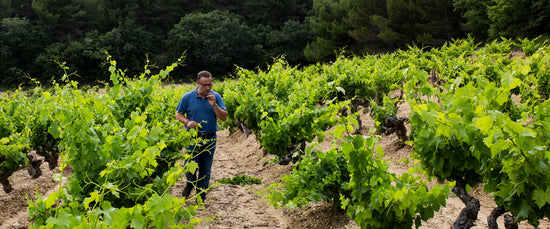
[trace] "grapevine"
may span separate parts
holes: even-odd
[[[540,75],[532,66],[533,61],[544,61],[539,54],[547,52],[541,48],[530,57],[533,59],[509,58],[512,47],[516,45],[510,40],[490,43],[486,48],[470,52],[472,56],[467,61],[468,65],[460,65],[460,71],[451,71],[450,68],[456,69],[456,63],[465,62],[460,60],[448,61],[436,58],[432,54],[427,54],[439,68],[436,72],[449,72],[448,75],[439,75],[445,83],[437,89],[427,82],[428,72],[419,69],[407,85],[408,101],[413,108],[410,117],[416,157],[427,171],[441,180],[445,179],[456,180],[458,185],[454,190],[470,208],[471,199],[464,190],[466,185],[472,186],[479,183],[484,183],[484,191],[492,193],[500,211],[495,209],[494,214],[501,214],[509,210],[515,217],[515,221],[528,220],[530,224],[537,225],[539,219],[546,217],[547,202],[541,195],[548,185],[545,181],[548,175],[546,165],[550,162],[550,158],[544,156],[548,150],[548,140],[546,130],[539,127],[547,125],[545,118],[537,115],[538,111],[544,110],[548,102],[541,92],[545,85],[537,83],[536,77]],[[459,226],[460,216],[455,223],[456,227],[471,227],[475,217],[465,224]],[[476,215],[480,205],[472,208]],[[498,215],[490,217],[494,221]],[[496,225],[495,221],[488,225]]]
[[[161,80],[167,73],[149,76],[144,74],[135,79],[126,78],[121,71],[116,69],[116,62],[111,60],[112,85],[106,85],[105,94],[82,90],[73,82],[55,87],[56,97],[45,94],[54,110],[49,117],[51,121],[48,132],[54,138],[59,140],[58,147],[61,153],[62,163],[61,172],[69,165],[72,169],[70,179],[66,186],[42,200],[39,196],[35,202],[29,202],[29,214],[34,222],[33,227],[54,227],[58,225],[68,225],[74,227],[89,225],[100,227],[150,227],[190,228],[200,220],[194,218],[198,206],[185,207],[186,199],[177,198],[167,193],[168,189],[175,184],[181,174],[196,169],[196,164],[192,163],[181,165],[175,162],[185,159],[181,151],[189,142],[191,132],[181,130],[179,124],[173,121],[173,110],[165,108],[177,105],[178,92],[174,88],[157,91],[163,87]],[[169,65],[168,70],[174,67]]]
[[[344,209],[351,218],[362,228],[409,228],[413,226],[420,227],[421,222],[433,217],[434,213],[445,205],[451,184],[447,184],[428,189],[424,180],[414,174],[414,169],[399,176],[389,172],[387,163],[381,159],[383,155],[381,148],[374,146],[378,138],[371,136],[352,135],[353,125],[344,124],[336,127],[331,134],[334,138],[331,149],[321,152],[316,145],[308,147],[304,156],[295,166],[292,174],[283,176],[282,183],[270,186],[270,193],[268,197],[274,206],[284,206],[291,208],[306,206],[311,202],[332,202],[334,207]],[[348,122],[355,122],[354,118],[350,115]]]
[[[340,57],[332,63],[321,63],[300,68],[290,66],[283,60],[278,60],[266,70],[239,69],[235,78],[216,85],[228,108],[229,119],[221,128],[241,129],[256,136],[266,154],[277,155],[281,164],[294,162],[293,172],[283,177],[281,184],[270,187],[270,202],[276,206],[301,207],[311,202],[326,201],[344,210],[362,227],[404,227],[419,226],[444,204],[451,187],[474,213],[479,206],[466,190],[480,183],[498,205],[488,224],[508,211],[516,222],[526,220],[534,226],[550,212],[550,156],[549,47],[532,40],[498,40],[482,46],[469,38],[427,50],[415,47],[393,53],[349,58]],[[152,76],[146,65],[144,73],[132,78],[116,67],[116,61],[108,59],[111,76],[103,92],[83,87],[69,79],[46,90],[39,87],[27,91],[17,90],[0,97],[0,182],[7,193],[12,189],[8,178],[15,171],[26,168],[33,179],[42,172],[35,169],[42,162],[30,155],[33,150],[48,162],[51,170],[60,163],[60,172],[68,168],[73,170],[67,185],[49,196],[29,202],[29,211],[35,227],[119,225],[123,228],[146,226],[193,227],[197,206],[184,207],[187,200],[174,197],[166,193],[183,173],[197,169],[192,163],[184,166],[177,162],[187,159],[180,150],[189,144],[193,132],[186,131],[173,119],[174,108],[183,92],[190,89],[164,85],[165,79],[177,63]],[[395,100],[390,100],[389,93],[400,89],[411,108],[410,117],[398,117],[410,120],[411,136],[400,134],[402,143],[414,145],[413,159],[420,163],[422,171],[416,168],[402,175],[389,173],[381,152],[373,147],[378,137],[360,135],[361,124],[355,115],[363,108],[370,110],[379,130],[390,130],[385,121],[395,116]],[[332,127],[334,140],[329,150],[321,151],[313,140],[322,141],[324,134]],[[429,189],[418,176],[418,172],[437,178],[443,185]],[[471,227],[478,217],[474,215],[462,223],[457,223],[454,227]],[[525,55],[515,56],[516,50],[522,50]]]

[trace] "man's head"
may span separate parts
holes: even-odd
[[[202,71],[198,73],[197,78],[198,93],[203,96],[205,96],[209,94],[213,84],[212,74],[210,72],[206,71]]]
[[[197,74],[197,82],[199,82],[201,78],[205,77],[208,78],[212,78],[212,74],[209,72],[205,70],[201,71]]]

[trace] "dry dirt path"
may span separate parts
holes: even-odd
[[[263,182],[258,185],[248,185],[244,186],[227,184],[221,184],[212,188],[208,194],[206,202],[207,208],[197,214],[202,218],[212,218],[199,224],[196,228],[340,228],[350,222],[354,224],[350,218],[342,214],[334,214],[330,207],[323,204],[313,205],[305,210],[289,210],[282,208],[277,209],[269,205],[266,199],[258,194],[269,185],[280,181],[280,177],[291,172],[291,165],[284,166],[271,162],[272,156],[264,156],[260,147],[253,135],[247,136],[240,132],[231,133],[225,130],[218,132],[218,143],[213,163],[211,183],[215,183],[221,179],[242,175],[260,178]],[[179,197],[184,186],[183,178],[171,189],[171,194]]]
[[[287,226],[282,210],[271,207],[260,198],[258,196],[256,192],[266,187],[269,181],[275,181],[278,174],[286,173],[290,170],[290,166],[263,166],[266,162],[262,157],[262,155],[258,155],[259,150],[253,136],[246,137],[241,133],[237,133],[230,135],[228,130],[218,132],[218,141],[213,164],[211,180],[210,184],[214,184],[221,179],[226,178],[230,178],[239,175],[246,175],[262,179],[262,184],[258,185],[249,185],[243,186],[227,184],[223,184],[213,187],[207,196],[206,203],[207,207],[204,211],[199,211],[198,216],[202,218],[212,217],[211,222],[204,222],[197,226],[197,228],[255,228],[259,227],[268,228],[278,228]],[[171,192],[172,195],[179,197],[184,186],[184,181],[182,178],[173,188]]]

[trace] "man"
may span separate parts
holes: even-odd
[[[207,141],[203,144],[192,145],[186,148],[186,152],[192,155],[191,160],[195,161],[198,165],[198,180],[195,172],[186,174],[187,179],[186,186],[183,191],[182,196],[188,198],[195,184],[197,188],[196,191],[204,202],[206,195],[206,191],[209,187],[209,183],[213,158],[216,146],[216,141],[217,137],[216,132],[218,130],[217,119],[224,121],[227,119],[228,114],[221,95],[216,92],[211,90],[213,83],[212,74],[207,71],[200,71],[197,76],[197,88],[184,94],[177,107],[175,116],[177,120],[184,124],[187,129],[196,129],[198,132],[198,137]]]

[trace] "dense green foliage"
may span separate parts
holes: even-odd
[[[29,83],[23,76],[28,75],[46,85],[52,85],[64,71],[58,65],[63,62],[81,77],[73,79],[81,83],[90,84],[97,84],[108,79],[106,68],[102,69],[106,51],[119,61],[119,66],[130,77],[139,75],[143,66],[148,65],[150,71],[157,73],[161,70],[158,66],[167,66],[187,52],[185,63],[175,68],[173,80],[182,81],[195,74],[197,70],[210,69],[217,75],[227,75],[233,72],[236,66],[252,68],[271,62],[273,57],[286,55],[293,64],[306,63],[302,49],[313,37],[312,31],[304,19],[312,13],[310,1],[189,1],[184,0],[142,1],[70,0],[56,0],[18,1],[2,0],[0,15],[2,26],[0,30],[0,57],[9,61],[1,62],[0,79],[5,87],[15,87],[21,83]],[[197,26],[192,31],[183,28],[184,24]],[[23,26],[16,20],[22,20],[29,25]]]
[[[293,171],[268,190],[271,203],[277,206],[298,207],[313,201],[327,201],[344,210],[363,228],[419,226],[443,205],[452,185],[464,182],[471,186],[482,183],[497,205],[512,213],[518,221],[526,220],[533,225],[549,214],[550,166],[550,88],[549,84],[550,48],[536,39],[501,39],[481,47],[472,37],[427,50],[414,47],[390,54],[349,58],[340,57],[330,64],[318,64],[297,68],[279,59],[265,71],[239,68],[236,79],[217,84],[215,89],[223,95],[229,114],[228,120],[222,124],[222,128],[251,130],[263,147],[265,153],[277,155],[281,161],[294,163]],[[67,185],[46,198],[29,201],[29,211],[36,227],[44,225],[54,227],[58,225],[103,227],[116,225],[122,228],[152,226],[189,227],[198,221],[194,217],[197,206],[184,207],[186,200],[171,196],[166,192],[184,172],[195,169],[196,165],[183,166],[175,163],[186,158],[180,150],[190,144],[201,144],[189,140],[193,132],[182,131],[172,112],[184,90],[163,84],[178,62],[153,75],[147,65],[137,78],[128,78],[112,59],[108,59],[109,82],[102,93],[91,87],[79,88],[77,82],[68,80],[75,75],[64,72],[61,78],[67,83],[47,89],[9,92],[0,98],[1,121],[6,124],[0,127],[0,177],[30,164],[27,151],[45,146],[34,145],[46,141],[35,134],[55,140],[62,159],[61,172],[68,166],[73,170]],[[420,165],[401,175],[390,173],[381,150],[375,147],[377,136],[352,134],[358,125],[355,115],[361,110],[351,109],[359,101],[370,101],[382,98],[381,104],[369,106],[373,112],[384,115],[395,111],[376,106],[393,107],[387,95],[396,90],[402,90],[410,106],[411,143],[414,148],[412,156]],[[429,189],[419,173],[447,182]],[[323,142],[328,131],[333,140],[329,149],[323,150],[313,141]]]
[[[17,91],[9,96],[2,97],[0,101],[0,120],[2,124],[0,128],[0,172],[10,175],[19,169],[20,165],[28,165],[28,160],[26,153],[31,150],[30,141],[30,134],[29,130],[32,123],[30,123],[31,119],[28,117],[32,117],[30,110],[32,106],[29,98],[27,98],[25,94],[20,91]]]
[[[377,132],[380,133],[384,133],[385,129],[383,127],[385,124],[386,120],[389,115],[392,115],[397,116],[397,109],[396,105],[399,101],[400,103],[399,98],[395,98],[393,99],[386,95],[387,96],[383,96],[382,101],[378,104],[374,102],[371,103],[371,110],[370,114],[374,121],[377,128]]]
[[[305,143],[311,141],[320,132],[326,130],[329,126],[334,124],[334,115],[345,105],[328,100],[326,96],[330,89],[324,86],[328,83],[326,78],[316,76],[306,71],[301,71],[296,68],[289,67],[284,61],[280,60],[271,66],[269,71],[256,73],[242,68],[238,73],[239,80],[231,82],[225,82],[220,89],[229,113],[228,120],[222,125],[234,128],[245,128],[250,130],[256,135],[257,139],[263,146],[266,153],[277,155],[284,163],[288,163],[293,154],[300,151],[305,147]],[[317,106],[320,101],[324,101],[324,106]]]
[[[253,68],[259,65],[261,50],[258,46],[257,42],[259,38],[251,28],[245,24],[240,16],[226,11],[220,11],[216,10],[208,13],[191,13],[182,18],[180,22],[174,25],[174,29],[169,32],[167,42],[170,49],[171,56],[175,59],[185,52],[186,56],[189,60],[183,68],[188,72],[198,72],[204,69],[207,69],[214,74],[222,74],[229,69],[236,63],[245,68]]]
[[[335,208],[341,208],[346,210],[347,214],[353,218],[361,228],[403,228],[420,227],[421,222],[433,217],[434,213],[444,206],[450,190],[450,184],[428,188],[425,180],[415,174],[413,169],[401,175],[397,175],[388,171],[389,165],[381,159],[383,155],[381,147],[374,147],[377,139],[372,136],[351,135],[352,125],[344,123],[343,125],[338,125],[331,134],[333,138],[330,150],[323,151],[315,144],[307,148],[305,154],[299,162],[295,164],[293,171],[290,175],[286,175],[281,179],[284,185],[276,184],[270,187],[268,197],[274,206],[284,206],[291,208],[306,206],[311,202],[318,202],[322,201],[333,202]],[[349,119],[352,123],[354,118]]]
[[[2,60],[0,63],[0,83],[3,85],[12,85],[16,86],[23,81],[25,75],[37,75],[42,70],[34,63],[38,56],[48,43],[48,36],[47,36],[44,28],[33,25],[28,19],[12,18],[2,18],[0,26],[0,57]]]
[[[176,68],[172,79],[178,81],[187,80],[199,70],[210,69],[217,75],[228,76],[234,74],[237,67],[266,69],[275,59],[284,56],[290,65],[308,65],[315,62],[333,60],[343,53],[359,55],[384,52],[405,48],[413,43],[419,46],[438,47],[453,39],[462,38],[469,34],[478,41],[486,41],[502,37],[513,38],[532,38],[549,33],[550,7],[547,1],[536,1],[486,0],[482,1],[460,0],[407,1],[403,0],[296,0],[286,1],[264,0],[229,1],[213,0],[192,1],[188,0],[130,1],[84,0],[0,0],[0,57],[4,60],[0,65],[0,81],[4,87],[15,87],[20,84],[30,82],[22,76],[30,75],[45,85],[53,85],[53,80],[58,80],[63,71],[56,62],[63,63],[79,75],[78,82],[88,84],[97,84],[108,79],[103,63],[107,52],[119,61],[119,67],[125,70],[128,76],[138,76],[143,65],[147,65],[155,74],[161,70],[158,66],[167,66],[187,52],[184,64]]]
[[[472,186],[480,182],[484,183],[484,191],[492,194],[496,204],[513,213],[517,221],[528,220],[530,224],[537,225],[539,220],[547,216],[550,205],[543,193],[550,189],[548,166],[550,166],[548,128],[550,123],[546,113],[549,105],[547,83],[541,81],[540,77],[546,78],[546,69],[550,59],[548,46],[539,47],[535,52],[530,51],[532,43],[525,40],[520,43],[515,43],[509,40],[494,42],[481,49],[471,40],[464,40],[427,53],[416,52],[415,58],[418,65],[412,70],[406,89],[411,110],[410,119],[416,158],[420,159],[422,165],[428,173],[442,180],[462,180]],[[439,74],[444,83],[438,85],[430,83],[427,72],[418,69],[432,69]],[[529,55],[516,57],[511,55],[513,47],[520,48]]]
[[[168,189],[176,183],[182,174],[197,169],[196,163],[176,164],[189,156],[182,153],[181,149],[191,144],[202,144],[189,139],[197,132],[181,130],[181,124],[174,121],[174,110],[181,96],[188,88],[165,87],[163,81],[177,64],[169,66],[157,75],[146,71],[136,79],[125,78],[123,71],[116,68],[116,62],[110,60],[110,83],[103,92],[91,87],[79,88],[77,82],[68,80],[69,75],[64,76],[66,83],[44,90],[39,87],[24,94],[17,92],[1,98],[2,124],[1,146],[0,178],[21,168],[29,166],[28,150],[61,152],[61,174],[56,174],[61,188],[44,199],[38,194],[36,200],[29,200],[29,214],[33,222],[32,228],[44,227],[49,228],[63,225],[67,227],[134,228],[154,227],[159,228],[190,228],[200,220],[194,218],[198,206],[184,206],[188,200],[168,195]],[[62,174],[68,166],[72,171],[66,186],[61,187]],[[43,145],[44,140],[56,145]]]
[[[351,112],[356,112],[355,104],[364,104],[375,98],[377,94],[385,94],[399,87],[403,78],[403,73],[397,70],[400,65],[395,55],[386,55],[378,57],[374,56],[362,58],[340,58],[332,64],[320,64],[308,66],[301,69],[289,66],[283,59],[270,66],[267,72],[262,71],[254,72],[244,69],[237,72],[238,80],[224,83],[220,88],[229,112],[228,121],[223,124],[232,128],[241,128],[250,129],[261,143],[265,153],[277,155],[284,161],[296,157],[295,153],[304,150],[306,142],[312,141],[319,132],[325,131],[337,121],[336,117],[345,109]]]
[[[484,191],[492,194],[497,205],[512,213],[518,222],[525,220],[536,226],[539,220],[547,216],[547,210],[550,205],[546,196],[549,184],[548,132],[550,125],[547,113],[549,103],[548,96],[547,70],[549,58],[548,47],[533,40],[496,40],[482,48],[472,38],[453,42],[439,48],[426,51],[414,47],[394,55],[401,64],[395,66],[397,72],[401,72],[405,82],[403,90],[412,109],[410,116],[412,143],[414,147],[413,158],[419,161],[423,171],[442,182],[455,181],[473,186],[484,182]],[[391,218],[403,216],[388,214],[394,211],[403,213],[404,209],[397,210],[391,205],[386,205],[379,219],[374,208],[378,200],[370,195],[376,184],[382,185],[385,177],[410,189],[417,183],[413,180],[402,183],[397,181],[398,177],[379,173],[373,174],[374,169],[364,164],[355,168],[351,167],[356,161],[366,162],[365,157],[371,158],[372,152],[358,159],[351,157],[355,151],[362,152],[357,138],[350,134],[348,147],[346,141],[333,142],[333,149],[322,151],[308,147],[290,175],[283,177],[281,185],[272,187],[270,198],[274,205],[292,207],[306,206],[309,202],[326,201],[342,207],[363,227],[379,227],[398,220]],[[368,174],[369,179],[378,179],[379,183],[362,180],[350,188],[355,173]],[[372,64],[383,65],[383,57],[371,62],[366,56],[358,69],[369,69]],[[429,218],[437,208],[421,210],[413,205],[406,205],[412,210],[423,211],[420,216]],[[350,68],[340,68],[336,61],[331,67],[338,74],[345,74]],[[385,188],[383,197],[395,195],[403,197],[403,193],[398,194]],[[336,127],[335,137],[348,135]],[[413,217],[402,223],[410,228]],[[354,196],[353,192],[366,193],[366,197]],[[439,203],[435,198],[428,201],[434,204]],[[377,112],[377,105],[372,105],[373,112]],[[372,163],[379,166],[381,171],[386,171],[382,165]],[[335,84],[330,83],[325,86],[336,88]],[[407,200],[409,204],[421,200]],[[425,196],[415,192],[414,197]],[[420,221],[416,221],[414,225],[419,226]],[[377,76],[370,74],[367,78]]]

